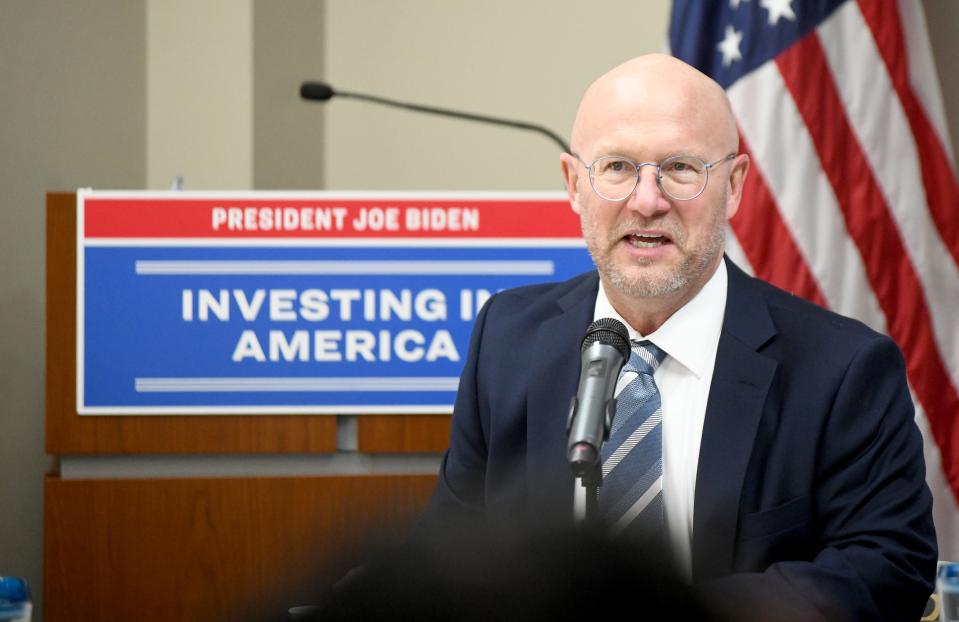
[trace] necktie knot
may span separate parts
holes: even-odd
[[[624,366],[623,371],[652,375],[664,359],[667,353],[651,342],[646,340],[642,341],[632,341],[633,348],[630,358]]]

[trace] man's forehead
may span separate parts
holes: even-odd
[[[656,158],[683,153],[698,155],[711,147],[716,137],[715,127],[716,119],[688,100],[658,100],[606,99],[602,104],[584,112],[578,120],[573,139],[575,149],[647,158]]]
[[[692,132],[705,134],[706,141],[711,143],[713,138],[722,143],[735,139],[735,126],[724,92],[714,81],[676,58],[660,55],[635,59],[615,68],[594,82],[583,96],[573,128],[574,148],[584,149],[584,143],[605,139],[605,135],[618,133],[627,135],[632,131],[647,133],[654,132],[665,139],[671,131],[681,137]]]
[[[716,155],[703,145],[688,141],[649,140],[645,141],[622,142],[616,141],[598,141],[589,146],[581,156],[590,159],[612,156],[620,156],[637,162],[653,162],[658,163],[672,156],[691,155],[705,161],[712,158]]]

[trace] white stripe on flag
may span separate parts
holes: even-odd
[[[770,191],[775,198],[783,219],[795,240],[830,307],[840,313],[857,318],[878,331],[886,332],[886,320],[873,293],[858,249],[846,233],[845,221],[830,183],[819,167],[820,161],[809,133],[776,65],[770,62],[736,82],[727,92],[743,133],[755,157],[754,166],[760,166]]]

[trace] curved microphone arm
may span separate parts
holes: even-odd
[[[545,127],[532,123],[466,112],[457,111],[443,108],[399,101],[378,96],[342,91],[337,91],[327,84],[320,82],[303,82],[300,88],[300,94],[303,99],[314,101],[326,101],[334,97],[351,98],[412,111],[445,116],[477,122],[489,123],[538,133],[550,139],[565,153],[570,153],[570,148],[559,135]]]

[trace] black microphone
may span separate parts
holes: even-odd
[[[300,90],[300,95],[302,99],[316,101],[326,101],[332,98],[336,93],[330,85],[322,82],[308,82],[301,83]]]
[[[630,355],[631,348],[627,328],[620,321],[610,318],[601,318],[589,326],[583,339],[581,350],[581,371],[578,390],[571,402],[568,423],[568,457],[573,474],[578,477],[586,476],[597,466],[603,442],[607,439],[616,407],[616,401],[613,395],[620,372]]]
[[[423,105],[398,101],[377,96],[358,93],[334,90],[330,85],[324,82],[312,81],[305,81],[300,86],[300,97],[305,100],[325,102],[334,97],[351,98],[413,111],[439,115],[473,121],[493,124],[531,131],[539,133],[547,137],[557,144],[563,152],[570,153],[570,148],[557,134],[545,127],[531,123]]]

